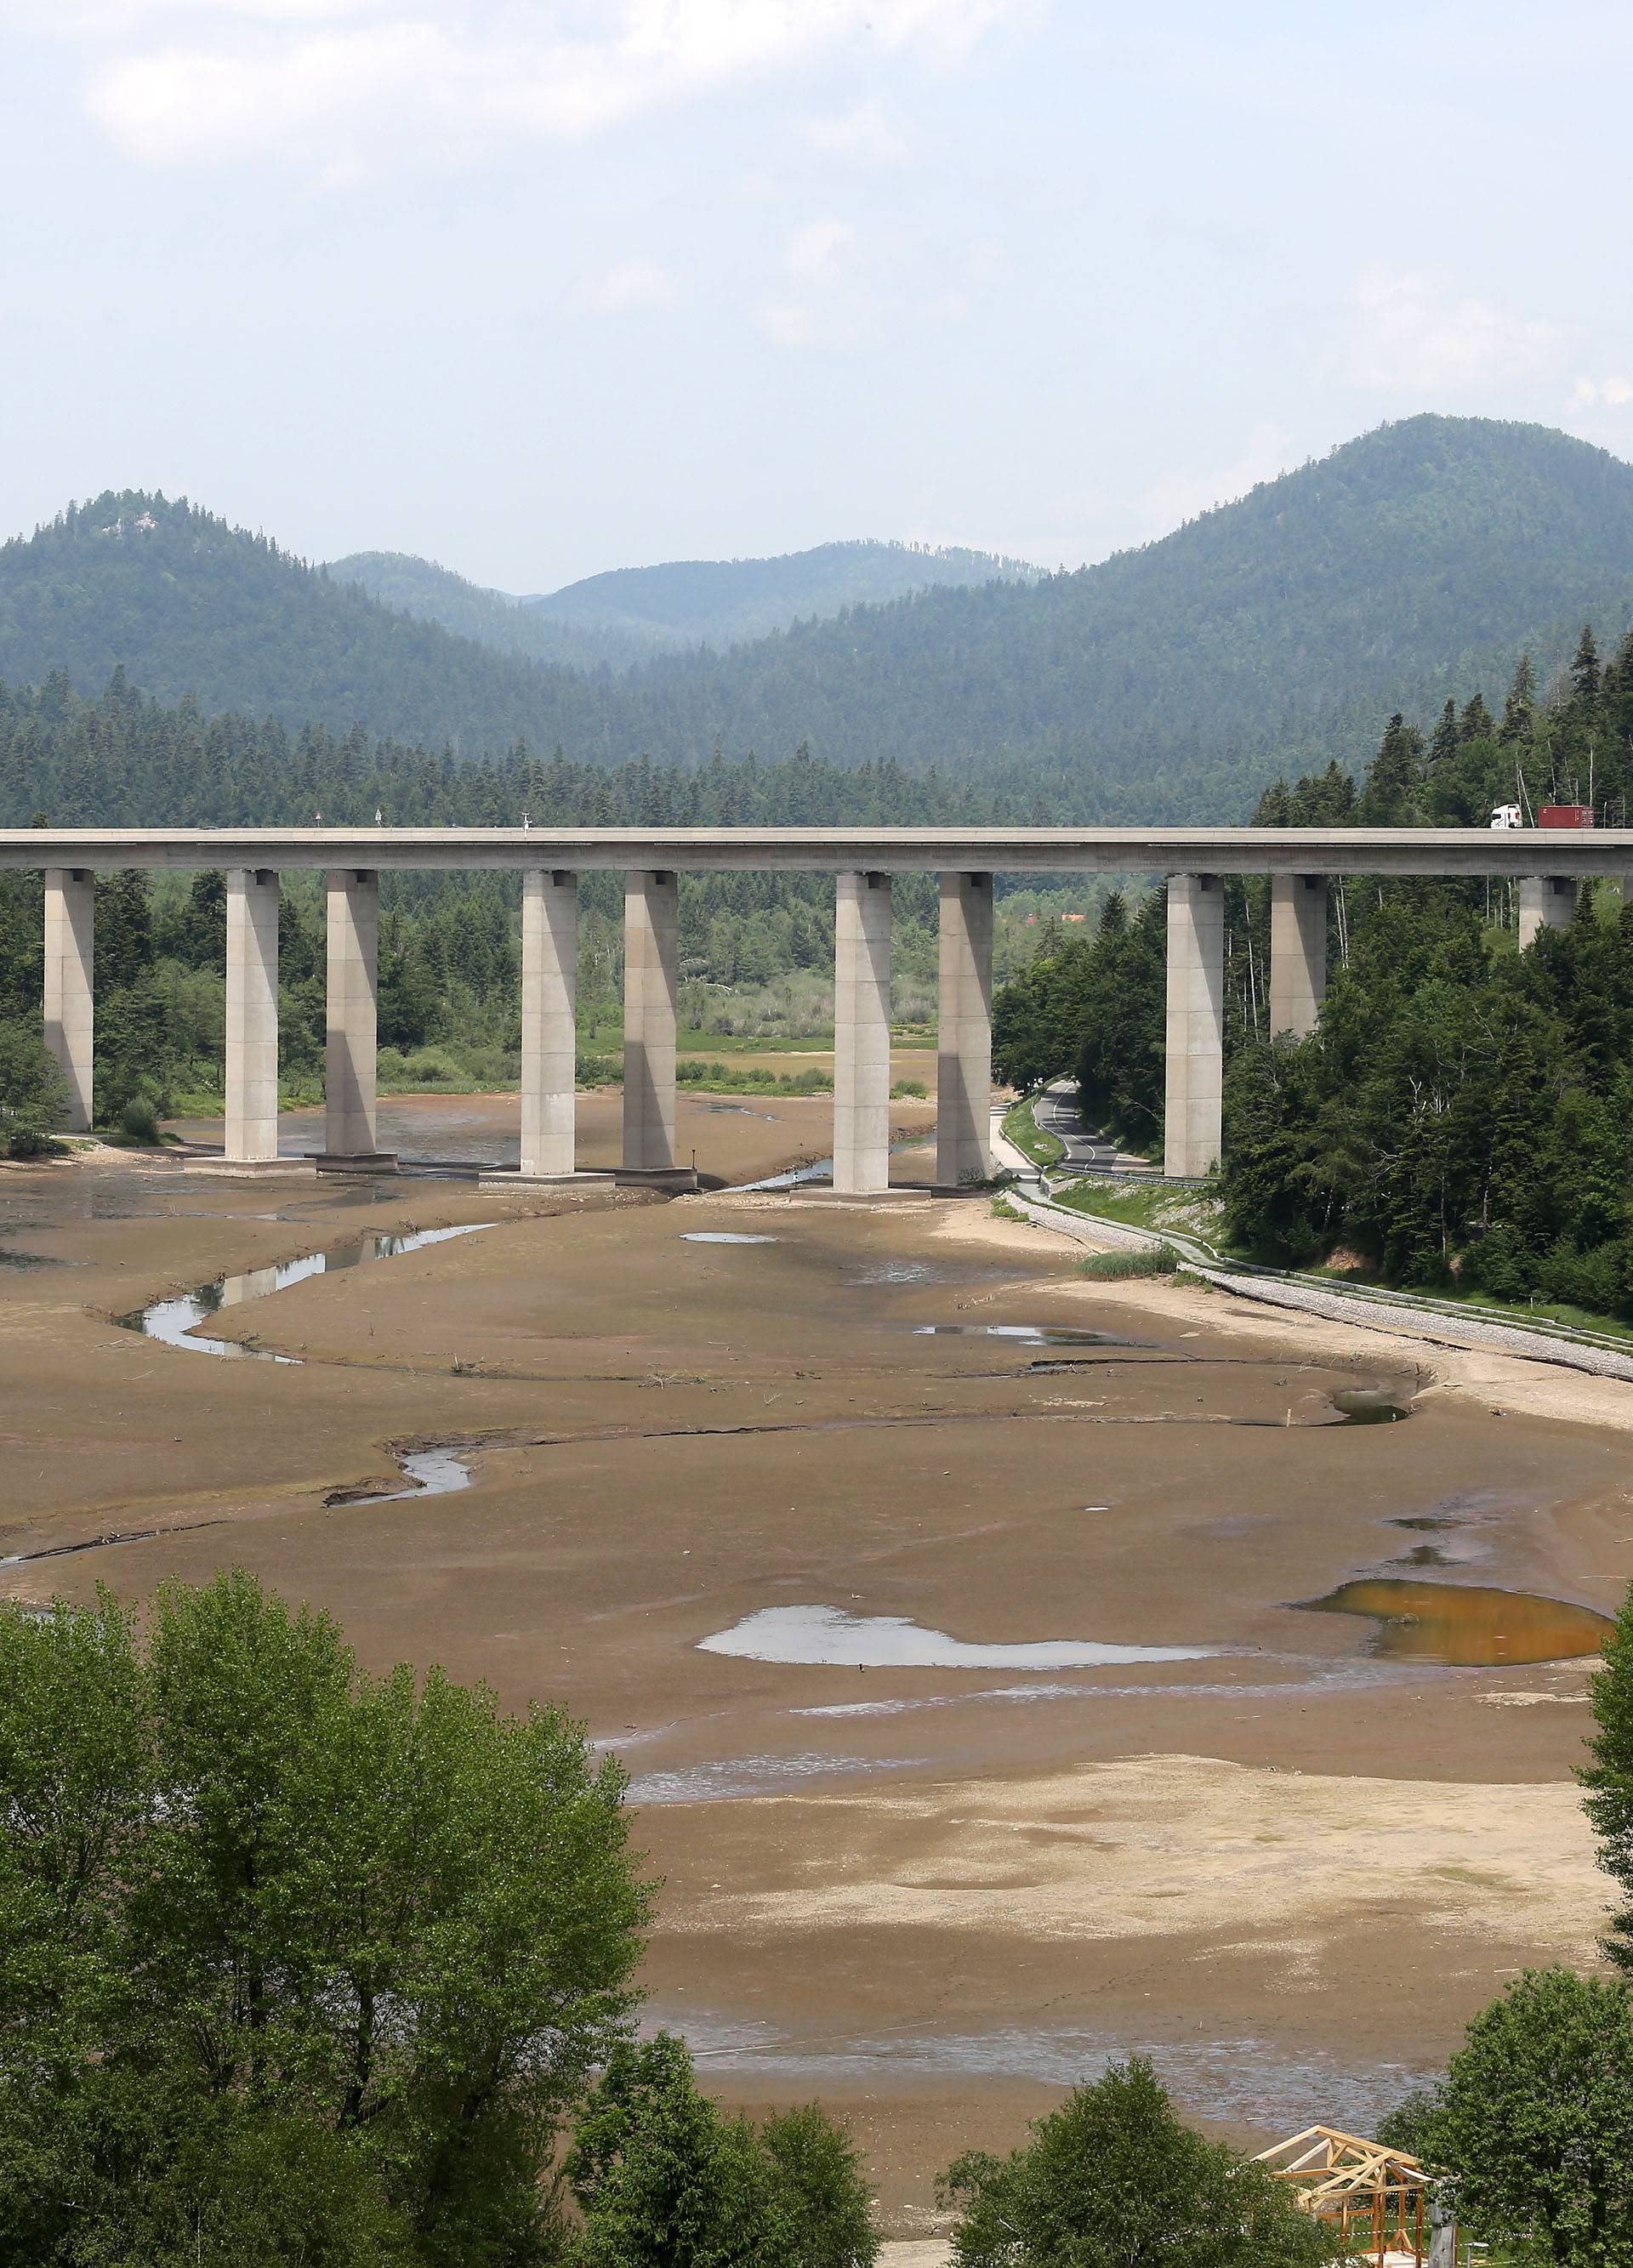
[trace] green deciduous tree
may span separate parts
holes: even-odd
[[[485,1691],[400,1668],[380,1679],[361,1675],[328,1617],[290,1609],[241,1574],[160,1593],[144,1647],[112,1600],[40,1618],[0,1608],[0,2226],[28,2229],[28,2260],[74,2268],[184,2259],[413,2263],[416,2268],[518,2268],[542,2257],[550,2234],[537,2183],[562,2117],[625,2020],[647,1900],[626,1852],[617,1766],[592,1767],[580,1731],[552,1710],[507,1718]]]
[[[1447,2172],[1454,2209],[1468,2234],[1501,2250],[1504,2258],[1550,2264],[1550,2268],[1623,2268],[1633,2257],[1633,1996],[1625,1982],[1584,1978],[1558,1968],[1527,1972],[1474,2020],[1433,2104],[1415,2106],[1412,2126],[1425,2161]]]
[[[1603,1665],[1590,1681],[1589,1692],[1597,1727],[1589,1746],[1593,1762],[1579,1774],[1585,1790],[1585,1808],[1599,1840],[1600,1863],[1618,1884],[1625,1903],[1613,1920],[1604,1948],[1622,1970],[1633,1973],[1633,1590],[1632,1587],[1603,1649]]]
[[[1031,2141],[1002,2161],[979,2152],[958,2159],[944,2178],[945,2198],[959,2212],[952,2248],[958,2268],[1302,2268],[1333,2258],[1334,2248],[1320,2227],[1298,2209],[1281,2184],[1225,2146],[1208,2142],[1180,2122],[1147,2060],[1136,2058],[1073,2092],[1062,2106],[1034,2124]]]

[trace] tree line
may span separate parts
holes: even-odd
[[[1483,880],[1337,880],[1328,893],[1328,990],[1316,1032],[1300,1042],[1269,1030],[1269,885],[1263,880],[1226,880],[1224,1137],[1220,1183],[1230,1238],[1263,1256],[1299,1264],[1345,1257],[1403,1284],[1469,1286],[1504,1299],[1540,1299],[1633,1317],[1633,923],[1614,884],[1583,888],[1571,924],[1518,952],[1516,892]],[[1592,799],[1600,824],[1622,824],[1633,777],[1633,639],[1604,665],[1590,628],[1555,697],[1543,700],[1523,659],[1498,716],[1480,697],[1446,705],[1428,732],[1393,717],[1360,783],[1336,766],[1267,789],[1254,814],[1258,825],[1482,825],[1498,803]],[[999,996],[995,1050],[1002,1074],[1022,1086],[1075,1074],[1089,1112],[1131,1146],[1155,1155],[1162,1132],[1165,921],[1160,888],[1131,909],[1119,896],[1106,904],[1096,935],[1049,952]]]

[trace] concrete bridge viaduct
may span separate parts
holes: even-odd
[[[523,877],[521,1174],[550,1180],[573,1173],[578,874],[615,869],[625,873],[624,1164],[633,1171],[674,1167],[677,975],[677,871],[831,872],[837,877],[834,1187],[869,1193],[888,1186],[891,874],[937,872],[941,909],[937,1181],[952,1185],[988,1174],[994,873],[1111,873],[1169,876],[1165,1170],[1200,1174],[1216,1164],[1221,1139],[1224,875],[1272,877],[1271,1027],[1300,1035],[1312,1028],[1326,989],[1326,883],[1331,875],[1487,875],[1520,881],[1520,944],[1570,920],[1579,880],[1633,869],[1633,830],[1116,828],[441,829],[381,828],[0,830],[0,868],[46,870],[44,1031],[70,1084],[75,1125],[89,1125],[93,1064],[92,972],[94,873],[129,868],[225,869],[226,875],[226,1162],[247,1171],[277,1160],[278,876],[284,868],[322,868],[329,894],[325,1163],[378,1163],[375,1073],[379,876],[388,870],[516,869]]]

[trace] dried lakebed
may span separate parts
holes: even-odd
[[[1388,1617],[1310,1609],[1346,1585],[1437,1574],[1428,1589],[1523,1594],[1592,1615],[1615,1607],[1628,1571],[1622,1440],[1440,1388],[1397,1341],[1245,1320],[1223,1296],[1086,1283],[1073,1251],[952,1201],[853,1209],[801,1197],[528,1204],[439,1185],[433,1219],[475,1233],[277,1283],[293,1237],[348,1247],[423,1228],[426,1184],[336,1206],[329,1233],[248,1213],[241,1193],[154,1183],[134,1203],[19,1224],[29,1248],[65,1265],[7,1270],[0,1320],[10,1395],[0,1443],[10,1593],[90,1597],[100,1576],[137,1603],[160,1580],[237,1564],[339,1617],[367,1667],[437,1660],[514,1706],[559,1700],[636,1773],[637,1840],[664,1883],[647,1978],[665,2016],[773,2051],[707,2059],[718,2092],[745,2105],[822,2091],[854,2120],[893,2234],[924,2226],[936,2169],[964,2146],[1003,2147],[1096,2056],[1147,2045],[1188,2107],[1249,2136],[1383,2101],[1409,2005],[1415,2066],[1437,2063],[1509,1969],[1590,1954],[1604,1904],[1574,1790],[1586,1663],[1561,1658],[1467,1667],[1374,1648]],[[151,1287],[272,1275],[276,1296],[200,1312],[191,1335],[294,1359],[193,1361],[147,1332],[107,1328]],[[1077,1666],[1031,1666],[1040,1646],[1119,1650]],[[829,1659],[784,1640],[819,1612]]]

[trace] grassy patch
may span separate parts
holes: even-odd
[[[1035,1120],[1032,1099],[1028,1098],[1015,1105],[1002,1121],[1002,1133],[1035,1165],[1044,1168],[1057,1162],[1064,1154],[1064,1145],[1058,1138],[1038,1128]]]
[[[802,1096],[833,1091],[833,1077],[828,1070],[815,1066],[794,1074],[778,1074],[751,1064],[728,1064],[717,1060],[683,1059],[676,1064],[676,1079],[678,1086],[715,1093],[789,1096]]]
[[[1055,1202],[1080,1213],[1150,1231],[1178,1230],[1218,1243],[1222,1234],[1223,1209],[1217,1198],[1206,1190],[1122,1177],[1090,1176],[1054,1192]]]
[[[1110,1250],[1087,1256],[1079,1263],[1079,1272],[1084,1277],[1097,1281],[1115,1281],[1169,1276],[1184,1264],[1183,1257],[1172,1246],[1164,1244],[1154,1247]]]

